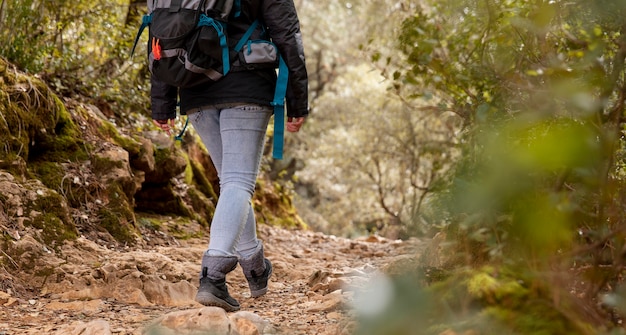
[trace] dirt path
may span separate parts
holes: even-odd
[[[28,278],[14,279],[22,282],[9,285],[4,281],[5,290],[0,292],[0,335],[35,334],[71,334],[68,327],[96,321],[110,329],[110,335],[140,335],[151,321],[167,313],[203,307],[193,301],[200,257],[208,242],[208,238],[180,241],[155,237],[140,248],[117,249],[109,247],[102,241],[96,242],[83,238],[66,247],[57,255],[48,251],[38,251],[41,246],[25,237],[18,241],[26,250],[24,257],[39,256],[38,266],[47,271],[46,276],[28,282]],[[352,305],[356,289],[363,288],[373,274],[395,261],[416,255],[424,244],[418,241],[400,242],[374,237],[352,240],[306,231],[291,231],[263,226],[258,235],[264,242],[267,256],[274,263],[274,272],[268,294],[258,299],[250,299],[240,267],[228,275],[230,293],[241,303],[242,310],[256,314],[272,326],[264,333],[285,334],[350,334],[355,327]],[[104,334],[92,326],[81,334]],[[41,292],[31,293],[21,288],[42,287]],[[19,277],[19,273],[8,274]]]

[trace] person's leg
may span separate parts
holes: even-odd
[[[240,254],[244,256],[249,256],[257,249],[256,223],[250,201],[255,186],[265,138],[265,134],[271,113],[270,107],[264,107],[251,105],[221,110],[207,109],[191,115],[191,122],[206,146],[217,170],[220,183],[220,195],[214,216],[211,225],[211,237],[209,245],[209,254],[224,255]]]
[[[237,300],[230,296],[226,284],[226,274],[233,270],[236,266],[238,261],[236,257],[232,256],[210,256],[205,252],[202,258],[199,287],[195,299],[203,305],[217,306],[222,308],[229,312],[239,310],[240,306]],[[220,121],[219,123],[220,110],[216,109],[205,109],[189,116],[191,122],[197,132],[208,150],[219,177],[221,169],[222,149],[222,141],[220,133]]]
[[[260,242],[257,237],[256,224],[256,220],[255,216],[254,211],[251,204],[250,204],[245,226],[242,231],[239,242],[235,249],[237,255],[242,258],[247,258],[252,256],[257,250]]]
[[[243,234],[246,243],[254,243],[250,239],[256,240],[256,224],[250,202],[254,192],[260,163],[262,156],[267,126],[271,115],[271,108],[251,105],[221,110],[219,119],[222,148],[221,168],[218,173],[220,181],[220,194],[211,226],[209,249],[209,255],[236,255],[237,247]]]
[[[259,243],[256,237],[256,224],[250,202],[255,186],[264,144],[266,130],[271,114],[269,107],[253,106],[241,106],[220,110],[212,109],[201,111],[191,117],[192,124],[205,144],[217,170],[220,183],[220,194],[211,225],[209,247],[203,256],[200,286],[196,300],[205,305],[218,306],[230,311],[239,309],[239,303],[228,294],[224,279],[226,274],[231,271],[232,259],[237,260],[236,254],[240,249],[238,244],[243,234],[243,250],[251,254]]]

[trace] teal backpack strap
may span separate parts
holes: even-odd
[[[230,70],[230,66],[229,51],[226,36],[224,32],[225,28],[223,24],[211,18],[204,14],[202,14],[197,25],[198,27],[203,26],[212,26],[217,33],[220,40],[220,47],[222,48],[222,52],[223,74],[226,75]]]
[[[260,22],[257,20],[255,20],[246,31],[237,44],[234,49],[235,52],[240,52],[245,44],[249,39],[252,34]]]
[[[282,56],[279,56],[279,62],[278,77],[275,91],[274,100],[270,103],[274,108],[274,128],[273,151],[273,158],[278,159],[283,159],[284,132],[285,122],[285,98],[288,81],[289,70]]]
[[[152,20],[152,16],[151,14],[147,14],[142,17],[142,23],[135,38],[132,50],[131,51],[131,57],[133,55],[139,40],[139,39],[146,27],[148,27]]]
[[[241,14],[241,1],[239,0],[235,0],[233,4],[233,9],[234,17],[236,18],[240,16]]]
[[[182,129],[179,133],[179,134],[175,136],[175,140],[180,141],[182,141],[183,137],[184,134],[188,126],[189,120],[189,116],[187,116],[186,119],[186,121]]]

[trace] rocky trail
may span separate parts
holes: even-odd
[[[288,230],[261,225],[258,236],[264,241],[267,256],[275,265],[268,295],[255,299],[250,298],[245,280],[239,267],[227,276],[230,292],[242,305],[241,311],[227,314],[219,308],[205,307],[194,302],[200,256],[208,243],[208,237],[177,240],[157,231],[145,236],[141,246],[121,248],[109,245],[103,240],[82,237],[65,245],[56,252],[50,251],[30,237],[15,236],[16,247],[23,251],[21,258],[37,258],[38,276],[24,276],[16,266],[25,262],[14,259],[0,273],[0,335],[36,334],[71,335],[99,335],[272,334],[352,334],[356,328],[355,300],[373,276],[398,261],[416,256],[424,244],[418,240],[394,241],[374,236],[358,239],[345,239],[305,230]]]

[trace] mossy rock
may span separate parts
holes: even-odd
[[[41,162],[31,163],[29,166],[33,176],[40,180],[44,185],[51,189],[58,190],[62,189],[61,185],[66,174],[66,172],[61,164],[56,162],[42,161]]]
[[[14,154],[9,154],[1,159],[0,160],[0,170],[4,170],[9,172],[15,176],[24,178],[27,174],[27,165],[25,160],[21,157]]]
[[[30,196],[31,200],[26,205],[26,213],[30,213],[30,221],[24,221],[35,228],[40,229],[39,237],[44,244],[50,247],[58,247],[66,240],[71,240],[77,238],[78,232],[73,222],[66,202],[64,198],[54,191],[42,187],[30,191],[30,195],[37,194],[34,196]]]
[[[195,184],[198,190],[201,192],[207,197],[217,203],[218,195],[215,191],[213,185],[207,177],[207,173],[202,165],[195,161],[191,160],[189,163],[189,167],[191,171],[192,178],[191,183]]]
[[[98,217],[100,220],[100,225],[114,238],[120,243],[134,245],[137,239],[140,235],[140,231],[136,228],[136,219],[132,201],[128,199],[122,187],[114,182],[108,185],[105,193],[106,198],[103,204],[98,211]]]
[[[185,203],[184,199],[174,191],[173,186],[170,182],[162,184],[156,184],[144,183],[141,190],[135,195],[135,206],[137,211],[153,213],[177,215],[194,218],[193,210]]]
[[[57,162],[72,161],[82,161],[88,159],[88,155],[85,149],[85,144],[82,138],[82,133],[73,121],[71,116],[57,96],[54,96],[57,106],[57,118],[55,123],[53,132],[37,132],[32,140],[35,144],[31,149],[29,155],[29,160],[57,161]]]
[[[124,135],[119,132],[114,124],[104,119],[100,119],[101,124],[100,127],[100,132],[110,139],[116,144],[128,151],[130,155],[138,155],[142,149],[141,148],[141,144],[138,138],[134,138]]]
[[[0,72],[0,114],[2,121],[0,125],[0,142],[5,143],[2,149],[6,155],[15,155],[21,157],[26,161],[37,160],[56,160],[56,161],[85,159],[87,156],[82,143],[80,130],[74,123],[71,116],[60,99],[49,88],[43,81],[35,77],[27,75],[18,71],[13,67],[13,71],[6,71]],[[4,60],[0,58],[0,68],[12,67]]]
[[[187,191],[187,195],[188,201],[190,206],[193,211],[193,217],[202,225],[206,227],[210,226],[210,220],[213,216],[215,211],[215,204],[202,192],[192,186]]]
[[[257,216],[257,222],[274,226],[290,228],[301,228],[306,229],[307,225],[299,216],[293,204],[290,192],[278,182],[273,182],[259,177],[257,181],[255,193],[252,200],[253,208]]]
[[[182,216],[165,216],[158,214],[151,213],[137,212],[137,218],[140,228],[145,231],[146,230],[153,232],[161,232],[156,235],[160,238],[165,237],[172,237],[180,240],[184,240],[192,238],[198,238],[203,236],[206,232],[205,227],[195,220]]]

